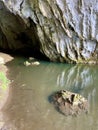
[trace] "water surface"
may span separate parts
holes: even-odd
[[[11,81],[10,88],[10,94],[8,99],[7,102],[3,108],[2,112],[3,116],[3,119],[5,123],[3,127],[4,130],[67,130],[65,129],[72,130],[97,130],[98,128],[98,101],[97,103],[98,95],[98,66],[94,65],[74,65],[55,63],[44,62],[40,62],[40,66],[29,66],[27,67],[23,65],[24,60],[26,60],[20,57],[16,57],[15,59],[7,63],[7,66],[9,70],[8,76]],[[89,106],[89,113],[87,114],[81,115],[77,117],[66,117],[56,111],[52,104],[50,104],[48,99],[51,94],[56,91],[60,90],[63,89],[68,90],[70,91],[79,93],[88,99],[90,105]]]

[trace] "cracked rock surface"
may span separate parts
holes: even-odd
[[[0,2],[0,45],[3,49],[4,48],[12,49],[29,47],[36,48],[40,51],[52,61],[66,62],[71,63],[97,63],[98,61],[98,45],[97,47],[98,41],[98,0],[91,0],[87,1],[83,0],[70,0],[3,0],[1,1]]]

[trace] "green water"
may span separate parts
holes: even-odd
[[[73,65],[54,63],[44,62],[40,62],[40,65],[36,66],[31,66],[25,67],[23,64],[24,59],[20,58],[16,58],[8,63],[7,62],[7,66],[9,70],[8,72],[8,76],[11,81],[10,88],[10,95],[2,111],[4,123],[3,129],[10,130],[68,130],[97,130],[98,128],[98,74],[98,66],[96,65]],[[63,89],[64,89],[79,93],[88,99],[89,103],[89,113],[86,115],[81,115],[77,117],[66,117],[56,111],[52,104],[49,103],[49,96],[54,92]]]

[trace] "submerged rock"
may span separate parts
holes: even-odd
[[[79,114],[83,113],[87,113],[88,111],[88,103],[87,99],[86,99],[82,96],[76,93],[68,92],[70,91],[61,90],[57,92],[52,95],[51,101],[54,105],[57,110],[61,113],[65,115],[73,115],[77,116]]]

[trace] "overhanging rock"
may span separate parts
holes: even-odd
[[[98,1],[94,0],[85,1],[83,0],[71,0],[32,0],[13,0],[15,1],[7,0],[3,0],[3,2],[11,14],[12,13],[16,18],[18,14],[18,16],[24,24],[20,24],[21,29],[19,31],[25,32],[25,35],[32,39],[31,41],[29,40],[29,44],[27,41],[26,45],[32,46],[34,47],[39,46],[38,49],[52,61],[56,61],[72,63],[97,63],[98,61],[98,46],[97,48],[98,40]],[[24,27],[29,28],[29,31],[30,35],[28,36],[28,31],[25,31]],[[18,30],[15,28],[13,28],[13,30]],[[2,15],[0,19],[4,19],[2,17]],[[8,23],[4,23],[5,26]],[[23,32],[23,37],[25,37]],[[36,39],[33,38],[36,36]],[[38,42],[35,41],[37,40]]]

